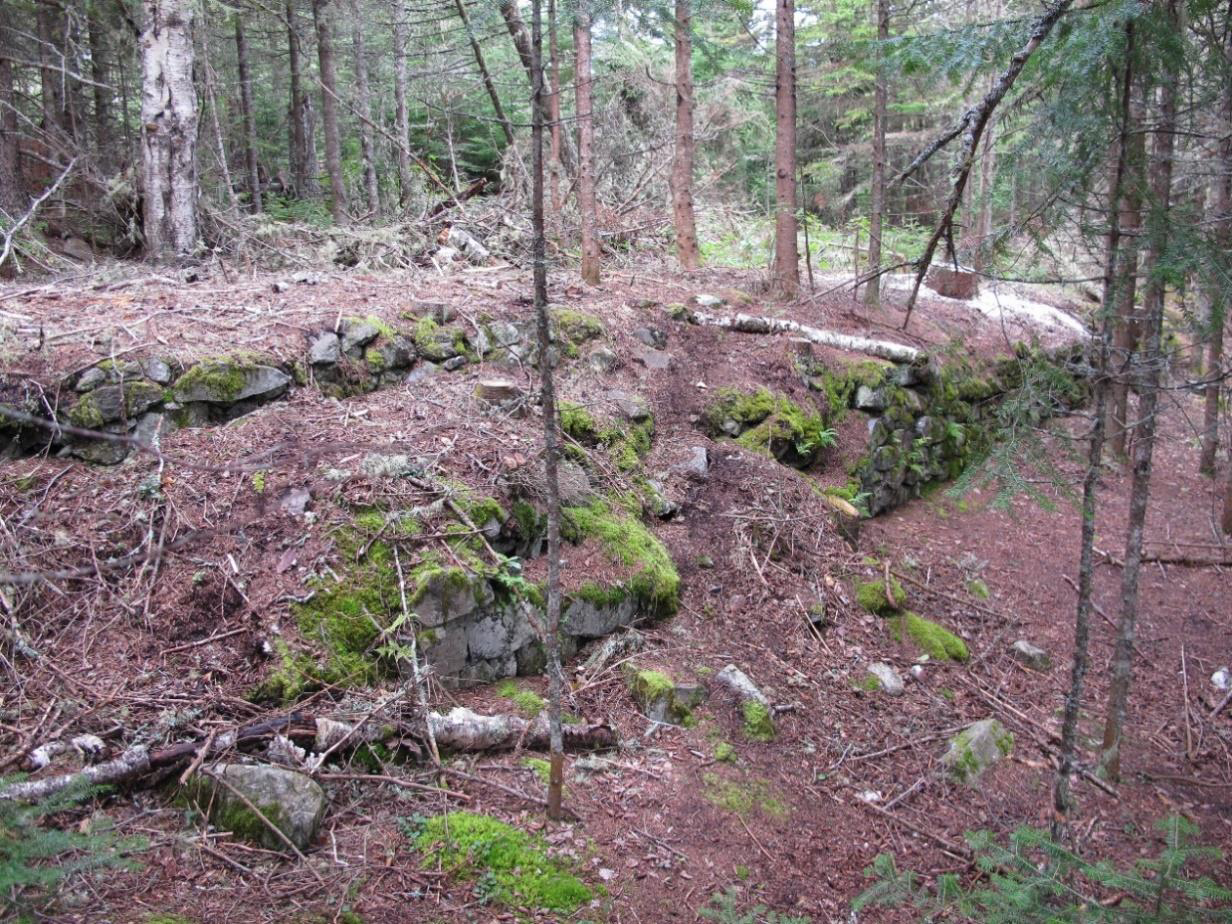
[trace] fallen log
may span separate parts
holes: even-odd
[[[704,326],[712,326],[747,333],[761,334],[792,333],[820,345],[862,353],[897,363],[919,364],[927,361],[927,354],[911,346],[815,328],[790,320],[740,314],[732,316],[721,316],[693,310],[689,315],[689,322]]]
[[[394,727],[371,716],[360,728],[325,717],[311,717],[294,713],[263,720],[223,733],[154,750],[142,745],[133,746],[118,757],[69,773],[13,783],[0,789],[0,801],[37,802],[70,788],[87,788],[131,782],[161,770],[172,769],[191,760],[201,761],[238,747],[280,736],[320,752],[329,751],[342,738],[355,747],[380,738],[423,739],[424,731],[411,725]],[[445,714],[430,712],[427,719],[440,748],[457,752],[520,749],[546,750],[549,746],[549,728],[546,714],[530,720],[510,715],[482,715],[460,706]],[[616,746],[614,730],[605,721],[564,726],[564,748],[574,750],[602,749]]]

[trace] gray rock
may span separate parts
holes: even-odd
[[[75,386],[75,390],[79,393],[83,393],[88,392],[104,384],[107,380],[107,373],[95,365],[85,370],[80,376]]]
[[[68,413],[69,421],[76,426],[91,429],[120,420],[132,421],[163,400],[164,390],[149,382],[133,382],[125,384],[103,385],[81,396]]]
[[[598,346],[587,356],[587,362],[596,372],[605,373],[615,371],[622,363],[615,352],[605,346]]]
[[[707,480],[709,476],[709,461],[707,448],[703,446],[689,447],[685,452],[684,459],[674,467],[676,472],[694,480],[701,481]]]
[[[451,372],[460,369],[466,365],[468,361],[465,356],[457,355],[445,360],[442,364],[443,369]]]
[[[519,343],[522,339],[522,334],[517,326],[511,322],[498,320],[491,322],[488,326],[488,331],[493,344],[497,347],[507,348]]]
[[[143,365],[145,376],[159,385],[169,385],[173,378],[173,371],[169,363],[162,359],[153,357],[146,360]]]
[[[210,807],[210,817],[216,825],[228,827],[235,834],[270,849],[284,851],[289,848],[244,802],[245,798],[301,852],[310,848],[325,814],[327,803],[326,795],[320,785],[306,775],[282,767],[233,764],[218,765],[196,795],[199,804]],[[226,782],[225,786],[214,777]]]
[[[615,661],[624,659],[642,649],[645,644],[645,637],[635,629],[630,629],[622,633],[611,635],[598,644],[588,657],[579,670],[584,673],[594,676],[609,664]]]
[[[869,432],[868,445],[873,448],[883,446],[889,439],[891,431],[889,426],[883,418],[879,417],[874,417],[869,419],[868,428]]]
[[[649,371],[665,371],[671,368],[673,360],[670,354],[654,348],[644,348],[634,353],[634,359],[640,363]]]
[[[990,767],[1011,753],[1014,745],[1013,735],[995,718],[989,718],[972,724],[953,738],[946,753],[941,757],[941,762],[948,776],[957,783],[973,783]]]
[[[412,370],[403,380],[405,384],[414,384],[429,379],[443,371],[440,365],[432,362],[424,361]]]
[[[657,480],[647,479],[645,483],[645,504],[651,514],[661,519],[668,519],[678,513],[680,508],[679,504],[667,497],[664,485]]]
[[[490,605],[496,599],[488,582],[481,578],[462,575],[457,569],[430,573],[416,589],[410,603],[411,609],[418,615],[420,624],[426,627],[433,628],[469,615]]]
[[[469,660],[500,659],[514,658],[515,652],[535,637],[529,621],[524,613],[515,609],[508,609],[488,613],[465,626]],[[511,673],[516,671],[516,663]]]
[[[884,692],[891,696],[900,696],[904,691],[904,684],[902,678],[892,666],[883,662],[876,662],[868,665],[868,674],[876,680]]]
[[[879,472],[886,472],[894,469],[899,460],[899,452],[894,446],[884,445],[874,451],[871,458],[872,464],[875,470]]]
[[[930,416],[922,416],[915,421],[914,430],[917,438],[927,442],[932,442],[937,439],[940,435],[941,426],[937,420]]]
[[[445,678],[459,675],[467,666],[468,647],[465,626],[453,626],[432,628],[419,633],[420,646],[425,662],[430,665],[438,676]],[[402,670],[403,675],[409,675],[411,671],[409,663]]]
[[[475,334],[473,345],[475,352],[482,357],[486,356],[492,351],[493,347],[492,341],[486,329],[481,326]]]
[[[132,433],[133,438],[140,444],[144,446],[155,446],[159,437],[170,429],[166,424],[166,416],[161,413],[145,413],[138,419],[137,424]]]
[[[381,333],[381,329],[374,323],[364,320],[351,319],[342,321],[341,350],[349,355],[357,353],[358,350],[377,338]]]
[[[618,602],[601,604],[580,598],[571,598],[566,601],[562,614],[562,625],[565,631],[580,638],[595,638],[605,636],[619,628],[630,625],[638,614],[636,602],[632,595],[627,595],[620,598]]]
[[[405,454],[390,454],[370,453],[361,460],[360,469],[366,474],[372,477],[405,477],[422,475],[424,471],[424,466],[422,462]]]
[[[1019,639],[1011,646],[1010,654],[1013,659],[1026,666],[1038,671],[1046,671],[1051,665],[1051,660],[1048,653],[1025,640]]]
[[[282,513],[291,516],[303,516],[311,499],[311,490],[307,487],[289,487],[279,498],[279,507]]]
[[[607,397],[628,420],[636,422],[647,420],[652,416],[649,404],[643,396],[634,393],[619,391],[613,391],[608,393]]]
[[[721,297],[716,295],[703,293],[694,296],[692,302],[699,307],[710,309],[721,307],[726,304],[725,300]]]
[[[667,339],[666,333],[658,329],[644,326],[634,329],[631,333],[634,338],[647,346],[657,349],[661,349],[666,345]]]
[[[865,411],[884,411],[888,406],[888,395],[884,389],[880,388],[875,389],[862,384],[857,390],[854,402],[855,408]]]
[[[224,361],[210,361],[210,366],[221,374],[217,376],[209,375],[193,375],[194,370],[199,369],[200,365],[193,367],[182,377],[175,387],[176,398],[180,403],[203,402],[230,404],[251,399],[270,400],[279,396],[286,391],[292,381],[290,376],[278,369],[267,365],[249,365]]]
[[[321,332],[313,341],[309,350],[309,362],[314,365],[329,365],[337,363],[341,357],[342,350],[340,341],[337,335],[331,331]]]
[[[767,707],[771,704],[768,699],[743,671],[731,663],[720,670],[715,676],[716,681],[732,690],[742,701],[755,701]]]

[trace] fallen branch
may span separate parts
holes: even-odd
[[[3,244],[0,248],[0,267],[4,264],[12,252],[14,239],[19,231],[34,217],[41,206],[62,184],[74,167],[77,158],[73,157],[52,184],[34,201],[22,216],[13,221],[12,225],[3,231]]]
[[[463,707],[456,707],[446,714],[431,713],[428,718],[430,727],[440,747],[458,751],[506,750],[518,747],[540,750],[549,748],[549,724],[546,714],[542,713],[532,721],[509,715],[490,716],[478,714]],[[565,749],[597,749],[614,747],[617,741],[610,725],[602,723],[566,725],[562,730]]]
[[[739,314],[732,317],[717,316],[702,312],[692,312],[688,319],[693,323],[704,326],[712,326],[741,332],[758,334],[791,333],[805,338],[820,345],[863,353],[898,363],[918,364],[927,361],[927,355],[922,351],[913,347],[887,341],[874,340],[860,336],[844,334],[803,325],[795,321]]]

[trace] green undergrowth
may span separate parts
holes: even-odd
[[[969,659],[969,651],[965,643],[959,637],[933,621],[923,618],[912,612],[906,612],[891,621],[891,632],[897,640],[902,641],[907,638],[914,642],[922,652],[927,654],[935,661],[949,661],[964,662]]]
[[[644,608],[654,615],[666,616],[675,612],[679,604],[679,575],[665,547],[635,515],[611,501],[597,499],[588,505],[565,507],[562,511],[562,536],[577,544],[589,538],[597,540],[610,558],[630,570],[625,586]],[[605,594],[618,592],[610,589],[595,588]]]
[[[477,891],[486,902],[511,908],[570,914],[592,900],[597,892],[573,874],[562,862],[549,857],[545,840],[491,817],[468,812],[452,812],[427,819],[413,836],[414,847],[424,853],[424,868],[440,868],[456,878],[476,881]]]

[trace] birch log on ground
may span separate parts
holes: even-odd
[[[244,745],[282,736],[304,747],[326,752],[343,740],[352,748],[379,738],[389,726],[373,716],[359,726],[326,718],[291,714],[263,720],[206,738],[153,750],[143,745],[132,746],[117,758],[75,771],[33,780],[25,780],[0,788],[0,801],[37,802],[70,788],[112,785],[138,780],[156,771],[172,768],[198,758],[205,760]],[[546,750],[550,743],[548,719],[545,713],[532,720],[510,715],[482,715],[460,706],[445,714],[431,712],[427,718],[440,749],[458,752],[504,750],[519,748]],[[563,744],[566,749],[579,750],[611,748],[617,744],[612,726],[599,722],[563,726]],[[398,731],[412,737],[422,737],[423,729],[409,726]]]
[[[803,337],[817,344],[866,354],[898,363],[918,364],[927,361],[927,354],[917,348],[888,341],[883,341],[811,327],[790,320],[740,314],[725,316],[714,315],[703,312],[692,312],[688,319],[693,323],[704,326],[713,326],[740,332],[760,334],[789,333]]]

